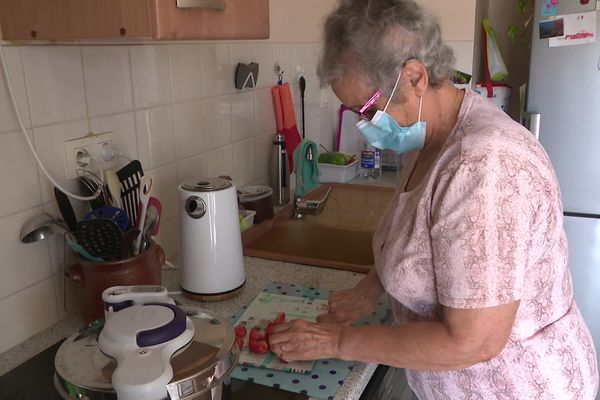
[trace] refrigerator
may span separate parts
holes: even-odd
[[[600,39],[595,36],[596,42],[565,46],[550,47],[551,43],[566,43],[559,38],[551,39],[540,39],[540,28],[543,34],[560,34],[560,30],[553,33],[539,22],[549,20],[541,12],[544,1],[536,0],[534,5],[535,23],[533,28],[532,49],[526,111],[530,115],[534,131],[548,154],[556,171],[560,185],[564,209],[564,225],[569,245],[569,266],[572,275],[575,299],[592,333],[597,351],[600,351]],[[557,20],[563,16],[564,34],[574,34],[582,41],[592,41],[590,34],[597,35],[600,31],[600,12],[596,11],[597,1],[564,0],[559,2],[557,10]],[[589,28],[591,22],[597,32]]]

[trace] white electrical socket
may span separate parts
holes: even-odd
[[[66,179],[77,179],[77,169],[86,168],[90,168],[91,159],[102,166],[108,164],[112,160],[104,160],[101,153],[102,146],[106,144],[111,145],[113,140],[112,136],[112,132],[105,132],[97,134],[90,134],[82,138],[70,140],[64,142],[65,154],[65,171]]]

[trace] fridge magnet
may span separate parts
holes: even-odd
[[[558,18],[556,19],[552,19],[539,22],[539,35],[540,39],[544,39],[558,37],[564,37],[565,33],[564,32],[564,18]]]
[[[561,16],[564,20],[564,37],[554,37],[549,39],[549,46],[552,47],[569,46],[574,45],[587,44],[596,42],[597,28],[597,14],[594,10],[590,12],[565,15]]]
[[[542,3],[541,17],[549,17],[556,16],[558,12],[558,10],[559,0],[543,0]]]

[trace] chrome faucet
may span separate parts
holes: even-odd
[[[294,195],[294,205],[292,218],[300,220],[304,218],[305,214],[311,214],[316,215],[320,214],[323,210],[328,199],[331,191],[331,185],[321,200],[306,200],[299,196]]]

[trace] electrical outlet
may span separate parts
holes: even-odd
[[[111,145],[113,140],[112,136],[112,132],[105,132],[97,134],[90,134],[84,137],[64,142],[65,154],[65,171],[66,179],[77,179],[77,170],[82,168],[95,169],[94,165],[103,167],[111,161],[103,159],[101,151],[103,145]]]

